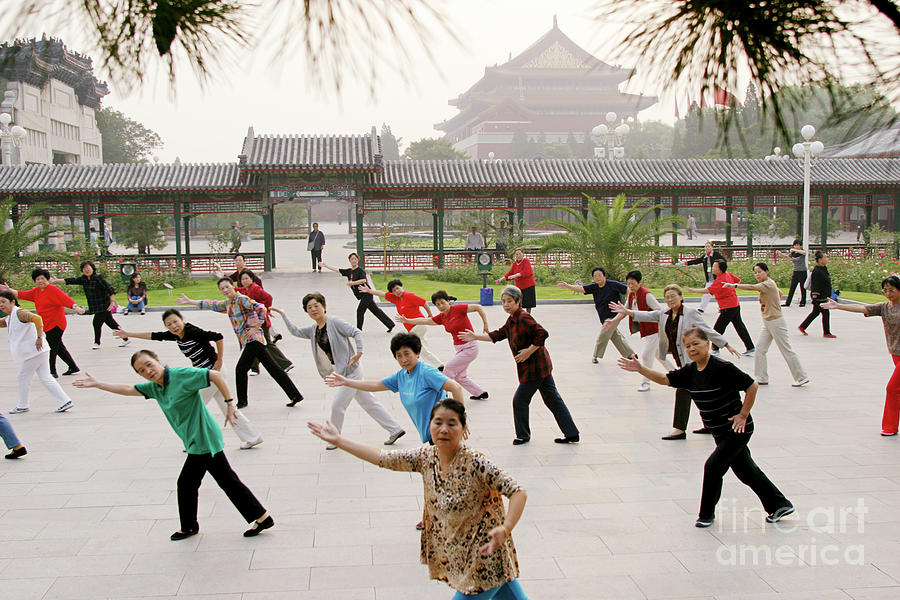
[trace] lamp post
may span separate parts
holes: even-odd
[[[598,159],[605,159],[624,158],[625,154],[624,144],[624,140],[630,131],[630,127],[624,122],[613,128],[618,118],[615,112],[608,112],[606,115],[607,124],[599,124],[592,129],[591,134],[598,146],[594,148],[594,157]]]
[[[19,148],[27,135],[26,130],[18,125],[9,126],[12,121],[12,117],[8,112],[0,113],[0,152],[2,152],[2,162],[3,166],[13,166],[13,147]],[[16,162],[19,163],[19,157],[17,152]]]
[[[796,143],[792,149],[794,156],[803,160],[803,228],[802,236],[803,248],[808,257],[809,245],[810,201],[810,171],[812,159],[818,157],[824,149],[824,144],[820,141],[811,141],[817,130],[812,125],[808,124],[802,127],[801,132],[804,141]],[[827,220],[827,215],[823,214],[822,218]]]

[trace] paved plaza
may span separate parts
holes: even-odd
[[[793,328],[792,341],[813,381],[806,387],[793,389],[787,368],[774,346],[770,352],[770,385],[761,389],[753,413],[757,428],[750,445],[757,462],[799,510],[778,527],[764,523],[758,499],[729,473],[714,527],[695,529],[703,464],[713,445],[710,437],[689,434],[687,441],[660,441],[671,429],[673,390],[657,387],[639,394],[640,376],[618,370],[614,348],[598,366],[589,361],[598,324],[592,305],[539,305],[533,314],[548,331],[555,378],[581,432],[581,444],[561,447],[551,441],[559,432],[537,396],[532,404],[532,443],[514,448],[510,397],[518,382],[507,344],[483,344],[469,374],[490,392],[490,400],[469,402],[472,444],[510,472],[529,491],[525,514],[514,532],[523,586],[531,599],[873,599],[900,598],[900,439],[879,437],[885,385],[892,369],[879,321],[839,311],[831,317],[835,340],[822,339],[819,321],[804,338]],[[306,420],[324,420],[332,396],[315,371],[307,341],[289,336],[278,345],[297,366],[290,374],[307,399],[291,410],[273,380],[265,374],[251,379],[248,415],[266,440],[253,450],[238,450],[239,438],[225,431],[226,451],[235,470],[274,516],[277,526],[257,538],[243,539],[244,521],[209,476],[200,493],[200,535],[177,543],[168,538],[178,526],[175,485],[185,455],[155,402],[71,387],[71,377],[61,379],[77,406],[66,414],[55,414],[50,398],[35,381],[30,414],[8,415],[29,453],[24,459],[0,463],[0,597],[8,600],[187,597],[196,600],[423,600],[451,598],[453,592],[444,584],[427,581],[427,569],[419,563],[419,534],[413,527],[422,515],[422,487],[419,475],[382,471],[338,451],[329,451],[305,429]],[[137,341],[122,349],[106,329],[101,350],[90,350],[90,317],[70,316],[65,341],[81,367],[104,381],[139,382],[128,361],[134,349],[151,348],[172,365],[187,365],[175,344]],[[300,273],[267,275],[266,288],[300,325],[307,321],[298,300],[307,291],[326,294],[329,313],[353,322],[356,302],[337,275]],[[366,321],[363,365],[367,378],[380,378],[396,370],[384,328],[371,315]],[[226,372],[231,386],[238,345],[223,314],[189,311],[189,322],[226,333]],[[386,434],[353,403],[343,428],[346,436],[380,446]],[[0,364],[8,375],[0,383],[3,413],[15,406],[16,378],[3,331],[0,336]],[[395,447],[412,448],[417,435],[396,394],[377,394],[409,432]],[[117,317],[127,330],[161,330],[160,312]],[[431,349],[450,358],[450,336],[435,327],[428,333]],[[755,338],[761,324],[756,303],[743,302],[743,316]],[[497,305],[486,309],[492,329],[506,319]],[[788,325],[796,326],[808,309],[786,308]],[[167,304],[164,293],[152,292],[152,305]],[[701,426],[694,408],[689,428]],[[752,373],[752,358],[738,363]],[[308,255],[296,259],[302,269]]]

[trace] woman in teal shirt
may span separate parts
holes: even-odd
[[[244,532],[244,537],[253,537],[274,525],[273,519],[231,468],[223,452],[224,443],[220,428],[205,406],[199,391],[214,384],[224,396],[227,409],[225,424],[235,425],[236,419],[233,401],[225,378],[216,370],[181,367],[169,367],[162,364],[156,354],[149,350],[140,350],[131,357],[132,368],[148,381],[135,385],[110,383],[98,381],[88,373],[72,384],[80,388],[96,388],[109,392],[127,396],[142,396],[156,400],[172,428],[183,442],[187,457],[177,483],[177,495],[181,528],[169,537],[174,541],[185,539],[200,532],[197,518],[199,486],[208,471],[248,523],[253,521],[253,527]]]

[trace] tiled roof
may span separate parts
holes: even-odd
[[[490,163],[472,160],[438,161],[385,161],[383,170],[368,187],[372,189],[547,188],[647,188],[734,187],[747,186],[795,187],[803,180],[802,163],[796,160],[767,161],[760,159],[641,159],[619,160],[563,159],[538,160],[524,159],[509,159]],[[811,184],[830,186],[900,186],[900,159],[822,159],[813,164],[811,175]]]
[[[848,142],[837,146],[826,147],[824,155],[830,157],[839,158],[862,157],[900,157],[900,124],[896,123],[890,127],[867,133]]]
[[[252,126],[248,131],[239,160],[243,170],[252,171],[376,171],[380,168],[382,154],[380,140],[373,126],[369,135],[255,135]]]
[[[197,191],[250,191],[262,189],[251,176],[250,183],[241,181],[238,164],[115,164],[93,165],[32,165],[12,167],[0,167],[0,194],[125,193]]]

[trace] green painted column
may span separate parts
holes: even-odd
[[[360,264],[364,269],[364,260],[365,256],[364,249],[364,239],[363,235],[364,219],[364,199],[360,197],[357,201],[356,212],[356,251],[360,258]]]
[[[524,202],[523,197],[517,197],[516,200],[517,227],[519,231],[523,232],[524,236],[525,225]],[[524,237],[523,239],[523,246],[524,244]]]
[[[444,199],[441,197],[437,197],[437,224],[438,234],[437,239],[438,247],[437,245],[438,257],[438,267],[443,269],[445,260],[444,249],[444,219],[445,215],[444,208]]]
[[[726,244],[730,246],[732,243],[732,228],[733,206],[733,197],[727,195],[726,200],[726,206],[725,210],[726,214],[725,230],[726,240]]]
[[[679,196],[672,196],[672,213],[673,217],[678,217],[679,201]],[[678,238],[677,227],[674,227],[672,234],[672,246],[675,247],[678,245]]]
[[[276,249],[277,237],[275,227],[275,212],[276,204],[269,204],[269,230],[271,235],[270,250],[270,263],[272,269],[277,268]]]
[[[176,268],[180,270],[183,268],[183,264],[181,232],[181,223],[182,215],[180,198],[176,196],[173,202],[173,216],[175,236],[175,246]]]
[[[753,248],[753,235],[750,217],[754,211],[754,196],[751,194],[747,196],[747,244],[748,258],[752,258]]]
[[[871,194],[867,194],[865,198],[865,213],[866,231],[872,226],[872,222],[873,204],[872,202],[873,198]]]
[[[900,206],[898,206],[898,194],[894,193],[893,227],[893,231],[896,239],[894,250],[895,258],[900,258],[900,237],[896,234],[900,233]]]
[[[659,206],[660,200],[659,196],[655,198],[655,203],[657,206],[654,210],[655,218],[658,221],[661,217],[661,209]],[[657,247],[660,245],[660,237],[658,233],[655,236],[655,240],[654,242]]]
[[[433,251],[436,256],[438,252],[438,237],[439,233],[438,226],[438,218],[437,201],[433,200],[432,224],[433,240]],[[434,261],[432,259],[432,266],[434,265]]]
[[[183,217],[184,254],[185,252],[184,267],[187,272],[190,272],[191,268],[191,261],[192,257],[190,245],[190,235],[191,231],[190,215],[185,213]]]
[[[271,236],[270,227],[270,222],[268,218],[268,210],[266,207],[261,214],[263,223],[264,235],[264,271],[271,271],[271,255],[270,240]]]
[[[90,239],[91,205],[90,200],[87,196],[83,203],[83,216],[84,234],[85,242],[86,246],[90,246]]]
[[[821,241],[822,249],[827,252],[828,240],[828,195],[824,192],[822,196]]]

